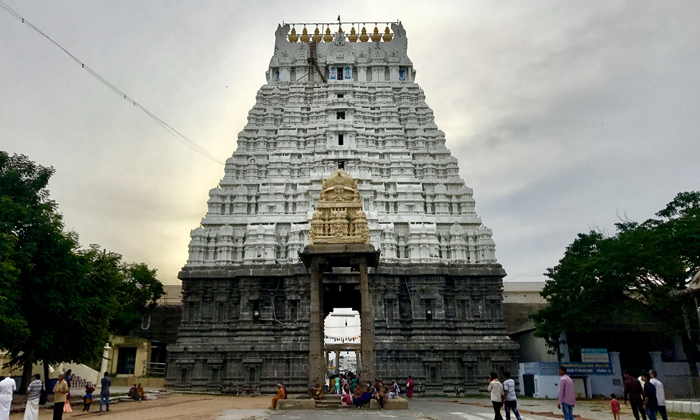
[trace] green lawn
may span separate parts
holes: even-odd
[[[681,419],[685,419],[700,420],[700,414],[684,413],[673,412],[669,412],[667,413],[669,418]],[[657,419],[660,418],[657,413]]]

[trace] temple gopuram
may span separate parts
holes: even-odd
[[[226,162],[223,180],[209,193],[208,212],[191,235],[188,260],[179,275],[183,286],[183,316],[177,342],[168,348],[167,385],[179,390],[219,391],[222,386],[251,385],[272,392],[279,380],[291,391],[306,391],[308,384],[326,374],[323,321],[334,308],[352,308],[360,314],[361,330],[358,371],[361,378],[404,381],[409,374],[431,394],[451,394],[458,386],[471,393],[483,392],[489,371],[517,373],[516,344],[507,337],[502,308],[502,280],[506,273],[496,259],[492,231],[477,217],[473,192],[459,176],[458,160],[452,156],[416,81],[416,71],[407,54],[407,36],[401,22],[370,24],[348,22],[339,24],[283,24],[276,29],[274,53],[246,125],[238,135],[237,148]]]

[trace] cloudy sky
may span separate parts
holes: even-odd
[[[596,227],[610,231],[620,216],[640,220],[650,217],[680,191],[700,190],[700,1],[612,1],[600,2],[520,1],[444,2],[372,1],[334,2],[172,1],[74,1],[1,0],[127,94],[223,161],[235,151],[237,134],[244,126],[274,48],[274,32],[279,22],[331,22],[340,14],[345,21],[402,20],[409,40],[409,55],[418,71],[417,78],[454,155],[459,159],[462,178],[474,189],[478,212],[485,224],[494,229],[498,258],[509,274],[506,280],[539,280],[544,269],[555,265],[576,234]],[[172,284],[186,259],[190,230],[197,227],[206,210],[208,191],[223,177],[223,167],[184,146],[143,113],[98,82],[57,47],[0,8],[0,150],[28,155],[31,159],[57,170],[49,186],[69,228],[78,232],[84,245],[95,243],[158,269],[161,280]]]

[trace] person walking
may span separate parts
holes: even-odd
[[[65,381],[65,377],[63,373],[58,376],[58,380],[53,390],[54,396],[54,401],[53,420],[62,420],[67,395],[69,391],[68,385]]]
[[[503,375],[506,379],[503,383],[503,385],[505,396],[505,400],[504,404],[505,406],[506,420],[510,420],[510,411],[512,410],[517,420],[522,420],[517,408],[517,396],[515,390],[515,383],[511,376],[509,372],[504,372]]]
[[[573,410],[576,401],[573,381],[567,374],[567,370],[565,366],[560,366],[559,371],[560,379],[559,384],[558,403],[558,407],[562,410],[565,420],[574,420]]]
[[[91,386],[90,385],[86,385],[85,392],[83,399],[84,407],[83,411],[89,412],[93,399],[93,393],[95,389]]]
[[[108,372],[104,372],[104,376],[101,380],[100,403],[99,408],[99,412],[102,412],[103,402],[106,406],[106,411],[109,411],[109,401],[110,393],[111,381],[108,375]]]
[[[412,400],[414,388],[415,386],[414,382],[411,376],[408,376],[406,383],[406,396],[408,400]]]
[[[0,376],[0,420],[9,420],[10,408],[13,396],[13,394],[16,389],[16,384],[14,380],[10,377]]]
[[[38,420],[39,410],[39,404],[42,388],[43,390],[43,384],[40,379],[41,379],[41,374],[36,374],[33,381],[28,385],[27,390],[27,401],[24,416],[24,420]]]
[[[657,401],[658,407],[658,412],[661,416],[662,420],[668,420],[665,403],[665,393],[663,384],[657,377],[657,372],[654,370],[650,370],[649,373],[651,379],[650,383],[654,385],[656,392]]]
[[[503,400],[503,385],[499,382],[497,373],[491,371],[490,376],[490,381],[487,389],[490,393],[492,403],[495,415],[494,420],[503,420],[500,411],[502,406]]]
[[[642,376],[644,383],[644,400],[643,407],[646,411],[647,417],[651,420],[656,420],[656,414],[658,410],[658,405],[656,393],[656,390],[653,384],[650,383],[650,377],[649,373],[645,372]]]
[[[611,399],[609,403],[611,408],[611,412],[613,415],[613,420],[620,420],[620,404],[618,400],[617,401],[616,396],[615,394],[611,394]]]
[[[630,371],[626,369],[623,373],[624,380],[624,404],[627,405],[628,398],[629,400],[635,420],[639,420],[640,416],[640,412],[643,420],[647,420],[645,411],[643,407],[643,402],[644,398],[642,386],[638,380],[633,376],[632,376]]]

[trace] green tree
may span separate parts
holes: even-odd
[[[685,192],[680,194],[653,218],[641,223],[626,221],[617,224],[615,234],[609,235],[594,231],[579,235],[567,249],[559,264],[545,272],[551,281],[547,282],[541,294],[550,304],[533,316],[537,336],[544,338],[551,350],[556,352],[564,339],[562,333],[566,332],[566,340],[571,351],[579,348],[579,336],[595,331],[609,320],[634,313],[661,323],[669,335],[679,334],[693,375],[698,375],[695,362],[700,360],[700,355],[695,344],[698,340],[695,318],[687,316],[688,311],[694,312],[685,291],[700,267],[700,192]]]
[[[54,171],[30,161],[27,157],[0,152],[0,348],[7,350],[12,358],[10,364],[23,367],[22,393],[27,387],[34,361],[42,360],[47,371],[48,365],[66,361],[87,362],[98,360],[109,337],[111,322],[120,311],[139,311],[139,298],[144,308],[159,298],[163,288],[149,282],[155,281],[155,271],[142,264],[124,264],[119,254],[105,251],[95,245],[81,250],[76,232],[65,232],[62,217],[56,211],[56,203],[49,199],[48,182]]]
[[[120,308],[112,320],[110,328],[113,333],[121,335],[127,335],[140,325],[143,316],[149,309],[153,309],[156,305],[159,298],[163,296],[164,290],[162,283],[156,278],[156,269],[151,269],[145,264],[123,264],[122,271],[124,275],[124,280],[119,283],[116,297]]]

